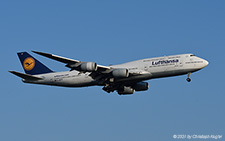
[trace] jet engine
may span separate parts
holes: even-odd
[[[149,86],[150,85],[146,82],[140,82],[136,83],[133,87],[136,91],[143,91],[148,90]]]
[[[85,62],[80,65],[80,69],[83,71],[90,72],[97,71],[97,64],[94,62]]]
[[[118,78],[125,78],[129,76],[129,74],[128,69],[116,69],[112,71],[112,73],[113,77]]]
[[[119,95],[126,95],[133,94],[135,91],[133,88],[124,86],[122,89],[117,91]]]

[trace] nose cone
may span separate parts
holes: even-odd
[[[203,61],[204,67],[205,67],[209,65],[209,62],[206,60]]]

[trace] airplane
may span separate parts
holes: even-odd
[[[143,59],[117,65],[113,65],[107,66],[99,65],[95,62],[84,62],[47,53],[35,51],[31,51],[37,54],[60,62],[66,64],[64,65],[71,70],[63,72],[55,72],[50,69],[36,59],[27,52],[21,52],[17,53],[18,56],[26,74],[14,71],[8,71],[11,73],[21,78],[24,83],[28,83],[37,84],[57,86],[66,87],[79,87],[98,86],[102,86],[102,89],[108,93],[116,91],[120,95],[127,95],[132,94],[136,91],[145,91],[149,89],[149,83],[144,81],[159,78],[176,76],[188,74],[186,81],[191,82],[190,75],[194,72],[198,71],[206,67],[210,63],[203,58],[198,57],[193,54],[185,54]]]

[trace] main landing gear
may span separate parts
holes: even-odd
[[[102,89],[108,93],[116,91],[114,90],[116,89],[112,86],[114,85],[106,84]]]
[[[191,80],[190,75],[193,73],[188,73],[188,77],[187,80],[186,78],[187,82],[191,82]]]

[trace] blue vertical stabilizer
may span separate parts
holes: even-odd
[[[23,67],[25,72],[26,72],[26,74],[34,75],[48,73],[54,72],[51,70],[43,64],[37,60],[29,54],[26,52],[19,52],[21,53],[17,53],[21,63]]]

